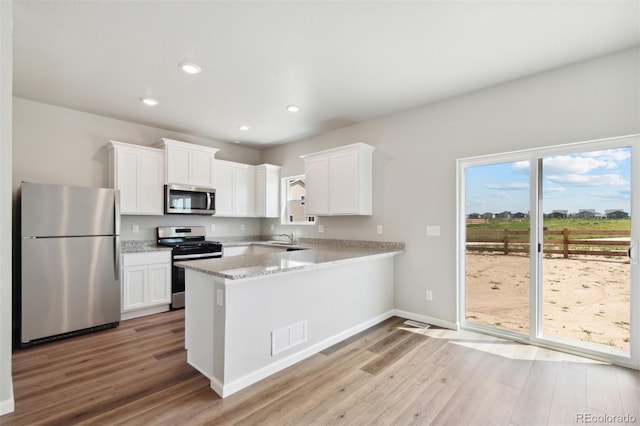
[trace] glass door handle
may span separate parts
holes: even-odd
[[[627,254],[632,264],[637,264],[637,257],[632,256],[632,251],[638,246],[635,244],[631,244],[628,249],[627,252]]]

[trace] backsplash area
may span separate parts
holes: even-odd
[[[125,215],[121,217],[121,230],[120,234],[122,240],[156,240],[156,228],[159,226],[205,226],[207,239],[214,240],[234,236],[246,237],[260,235],[260,218],[231,218],[191,215],[174,215],[152,216]],[[136,227],[138,232],[133,232]]]

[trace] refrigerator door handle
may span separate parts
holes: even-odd
[[[114,258],[115,272],[114,270],[115,276],[115,280],[118,281],[120,280],[120,275],[121,247],[120,238],[117,234],[114,238]]]
[[[115,190],[114,199],[114,234],[117,236],[121,235],[120,234],[120,190]]]
[[[118,282],[120,279],[120,268],[121,254],[120,231],[120,191],[115,189],[114,194],[114,235],[115,233],[114,242],[114,258],[115,278]]]

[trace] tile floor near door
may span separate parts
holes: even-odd
[[[333,424],[366,425],[444,424],[459,425],[556,425],[593,423],[605,416],[609,423],[640,423],[640,372],[466,331],[457,332],[436,328],[422,330],[405,327],[401,318],[392,318],[229,397],[222,400],[209,387],[209,381],[187,364],[184,348],[184,311],[176,311],[122,322],[119,328],[14,352],[13,371],[16,411],[0,418],[1,425],[62,424],[138,425],[147,424],[207,424],[322,425]]]

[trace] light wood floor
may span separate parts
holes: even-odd
[[[184,311],[176,311],[122,322],[119,328],[14,352],[13,369],[16,412],[0,417],[0,425],[55,424],[143,425],[228,424],[298,425],[327,424],[370,425],[448,424],[455,425],[551,425],[582,424],[577,415],[635,416],[635,424],[640,424],[640,372],[465,331],[457,332],[434,328],[418,331],[402,326],[402,319],[392,318],[240,392],[222,400],[209,387],[209,382],[187,364],[183,343]]]

